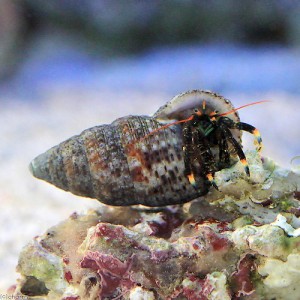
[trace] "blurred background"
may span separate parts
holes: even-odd
[[[82,211],[99,205],[97,201],[76,197],[33,178],[28,170],[28,164],[34,157],[67,138],[89,127],[110,122],[119,117],[131,114],[153,114],[158,108],[177,94],[192,89],[208,89],[219,93],[230,99],[236,107],[253,101],[270,100],[270,103],[250,107],[240,111],[242,120],[256,126],[261,132],[265,147],[263,155],[271,157],[287,168],[298,167],[300,160],[291,165],[291,159],[300,154],[299,138],[300,96],[300,2],[291,0],[258,1],[218,0],[209,1],[183,0],[122,1],[112,0],[21,0],[0,0],[0,7],[0,212],[0,291],[4,291],[16,281],[15,267],[20,249],[35,236],[41,234],[49,227],[68,217],[74,211]],[[245,133],[245,149],[253,148],[252,137]]]

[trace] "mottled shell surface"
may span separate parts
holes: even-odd
[[[207,112],[216,110],[220,113],[234,109],[229,100],[210,92],[195,90],[177,96],[156,112],[153,117],[145,116],[129,116],[120,118],[108,125],[97,126],[86,130],[80,134],[72,137],[35,158],[30,165],[30,170],[35,177],[46,181],[62,189],[80,196],[95,198],[104,203],[111,205],[122,206],[140,204],[148,206],[163,206],[187,202],[207,193],[209,188],[204,179],[199,183],[200,189],[196,190],[189,182],[184,172],[181,125],[174,125],[149,135],[153,131],[171,120],[180,120],[186,118],[192,114],[194,108],[201,107],[205,99]],[[235,138],[240,141],[241,133],[237,130],[233,130]],[[239,121],[238,113],[229,115],[235,122]]]
[[[184,168],[182,148],[182,140],[174,128],[169,128],[143,139],[146,134],[162,125],[149,116],[129,116],[118,119],[109,125],[98,126],[85,130],[80,134],[69,139],[45,152],[33,160],[30,167],[34,176],[53,184],[60,188],[78,195],[97,199],[104,203],[112,205],[128,205],[141,204],[149,206],[160,206],[171,204],[183,203],[206,193],[208,189],[203,185],[203,190],[197,191],[190,185],[184,173]]]

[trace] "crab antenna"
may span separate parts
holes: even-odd
[[[189,118],[173,122],[162,126],[152,131],[146,135],[140,140],[143,140],[147,138],[147,137],[156,133],[161,130],[165,129],[169,127],[180,123],[184,123],[190,121],[194,118],[194,115],[191,115]]]
[[[247,104],[234,109],[224,113],[220,114],[215,114],[219,116],[224,116],[232,113],[243,108],[254,105],[263,103],[267,102],[271,102],[272,101],[264,100],[262,101],[260,101]]]

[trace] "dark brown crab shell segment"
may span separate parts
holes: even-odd
[[[97,199],[104,203],[112,205],[128,205],[141,204],[149,206],[162,206],[187,202],[207,193],[207,186],[204,180],[200,183],[200,189],[196,191],[189,183],[184,173],[184,166],[182,148],[181,130],[179,125],[159,131],[155,134],[144,137],[150,132],[162,126],[156,119],[146,116],[129,116],[118,119],[109,125],[98,126],[88,129],[43,153],[32,161],[30,168],[34,176],[53,184],[60,188],[78,195]]]

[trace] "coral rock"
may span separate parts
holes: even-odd
[[[300,299],[299,279],[300,255],[299,219],[296,213],[299,209],[299,199],[295,196],[298,192],[295,187],[299,186],[300,178],[297,174],[280,168],[268,159],[261,160],[255,152],[247,152],[247,158],[249,162],[251,175],[250,179],[243,174],[243,167],[239,163],[233,167],[216,173],[216,178],[220,191],[212,190],[204,197],[180,206],[171,206],[159,209],[140,207],[112,207],[101,205],[97,211],[92,211],[82,214],[73,214],[70,218],[51,228],[24,248],[20,256],[17,270],[21,275],[15,290],[15,296],[26,295],[30,299],[62,299],[66,300],[93,299],[184,299],[192,300],[220,299]]]

